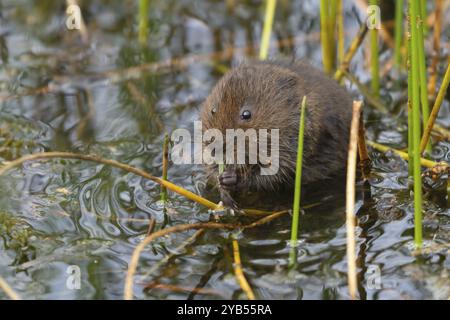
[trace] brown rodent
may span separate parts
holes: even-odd
[[[244,130],[249,128],[262,129],[279,129],[279,171],[274,175],[260,175],[260,164],[227,164],[223,173],[219,175],[217,165],[209,167],[211,175],[216,178],[222,197],[230,195],[229,199],[224,199],[227,205],[235,204],[232,199],[236,193],[242,194],[247,191],[268,192],[272,193],[289,191],[294,188],[300,111],[299,104],[305,95],[307,100],[306,118],[305,122],[302,184],[307,184],[327,178],[334,174],[345,170],[349,137],[349,131],[352,113],[352,100],[349,94],[332,79],[304,61],[256,61],[245,63],[229,71],[216,85],[204,103],[201,114],[203,130],[214,128],[219,129],[225,137],[225,130],[240,128]]]

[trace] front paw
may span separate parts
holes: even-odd
[[[235,171],[225,171],[219,175],[218,178],[219,184],[221,188],[231,191],[235,189],[238,183],[238,179],[237,175]]]

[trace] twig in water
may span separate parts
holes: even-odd
[[[154,240],[162,236],[173,233],[196,229],[228,229],[230,230],[239,228],[248,229],[270,221],[279,216],[287,211],[282,212],[277,212],[270,216],[260,219],[261,223],[253,223],[249,225],[242,225],[219,223],[212,222],[208,223],[183,224],[156,231],[147,237],[141,242],[138,245],[133,252],[128,268],[125,282],[124,295],[124,299],[129,300],[133,300],[133,279],[141,253],[147,245],[151,243]]]
[[[360,46],[367,33],[368,29],[366,24],[363,24],[360,29],[357,35],[353,40],[348,49],[341,64],[338,69],[335,73],[334,77],[339,83],[347,70],[348,70],[350,62],[356,53],[357,50]]]
[[[147,285],[146,284],[145,289],[159,289],[166,290],[174,292],[183,293],[191,293],[216,296],[223,297],[221,293],[217,291],[211,289],[197,288],[191,288],[175,286],[175,285],[156,283],[151,283]]]
[[[4,279],[0,276],[0,287],[6,294],[10,299],[15,300],[21,300],[20,296],[14,291]]]
[[[395,153],[403,159],[407,161],[409,161],[409,157],[408,153],[386,146],[370,141],[366,141],[367,145],[368,145],[377,150],[382,152],[386,152],[390,150]],[[427,159],[421,158],[420,161],[421,166],[428,167],[426,168],[431,168],[439,164],[435,162]]]
[[[43,152],[23,156],[6,164],[0,168],[0,176],[4,174],[11,169],[28,161],[43,159],[60,158],[76,159],[96,162],[115,167],[135,174],[165,186],[168,189],[182,195],[187,198],[203,205],[213,210],[223,209],[222,207],[194,193],[176,185],[168,181],[151,175],[142,170],[114,160],[104,159],[97,156],[79,154],[67,152]]]
[[[246,279],[242,269],[242,265],[240,256],[239,247],[237,240],[233,237],[232,240],[233,251],[234,263],[233,265],[235,273],[236,278],[241,288],[246,294],[249,300],[255,300],[255,296],[251,287]]]
[[[85,155],[67,152],[43,152],[23,156],[15,160],[9,162],[0,167],[0,177],[13,168],[18,166],[28,161],[58,158],[63,158],[83,160],[95,162],[116,167],[125,171],[133,173],[137,175],[153,181],[164,186],[168,189],[177,193],[187,198],[203,205],[212,210],[222,210],[223,206],[212,202],[198,195],[170,182],[151,175],[142,170],[114,160],[105,159],[92,155]],[[242,211],[247,214],[254,215],[267,215],[272,212],[254,209],[243,209]],[[118,218],[123,220],[138,221],[147,221],[149,220],[129,219]]]
[[[179,252],[183,249],[184,249],[195,241],[203,234],[205,230],[203,229],[199,229],[190,237],[179,246],[175,248],[174,252]],[[148,277],[164,264],[177,255],[176,253],[171,252],[162,259],[160,260],[151,268],[147,272],[143,277],[143,278],[147,278]],[[149,236],[149,234],[146,235]]]
[[[154,230],[155,225],[155,221],[156,221],[154,217],[151,217],[149,223],[147,232],[147,236],[151,234]]]
[[[344,72],[344,74],[351,82],[355,84],[358,89],[369,103],[369,104],[379,111],[385,113],[389,112],[388,111],[385,105],[380,101],[378,97],[375,96],[362,84],[359,81],[355,76],[350,73],[346,72]]]
[[[283,210],[285,211],[281,211],[273,213],[270,215],[260,219],[252,223],[243,226],[243,229],[247,229],[256,227],[269,222],[289,212],[289,210]]]
[[[347,243],[347,253],[348,275],[348,285],[351,298],[356,300],[357,286],[356,253],[355,234],[355,216],[354,212],[355,202],[355,191],[356,169],[358,130],[359,121],[362,103],[361,101],[353,101],[353,115],[351,125],[350,138],[348,154],[347,170],[346,193],[346,221]]]
[[[450,62],[445,73],[444,79],[439,90],[438,94],[431,112],[424,132],[420,144],[420,154],[423,154],[424,150],[425,150],[429,140],[431,132],[435,124],[435,121],[437,117],[442,103],[445,97],[450,81]]]
[[[168,234],[190,230],[195,229],[234,229],[237,225],[230,224],[216,223],[212,222],[210,223],[206,223],[184,224],[178,225],[157,231],[144,238],[144,240],[137,245],[133,252],[131,259],[129,263],[125,281],[124,294],[124,300],[133,300],[133,280],[134,276],[141,253],[147,245],[155,239]]]

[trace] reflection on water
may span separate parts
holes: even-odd
[[[77,33],[64,29],[64,2],[2,1],[0,31],[0,161],[10,161],[26,154],[44,151],[73,151],[117,160],[142,169],[156,176],[161,175],[163,134],[179,127],[190,128],[203,98],[227,69],[257,54],[262,23],[262,1],[151,1],[150,33],[147,47],[137,44],[136,1],[80,1],[91,41],[83,45]],[[157,229],[173,224],[209,221],[207,209],[170,192],[166,210],[159,202],[160,188],[156,184],[114,168],[84,161],[56,159],[44,162],[30,162],[0,178],[0,274],[25,298],[78,299],[95,298],[122,299],[125,274],[132,251],[145,236],[151,217],[155,219]],[[394,155],[373,152],[374,170],[367,185],[359,184],[357,208],[359,223],[357,242],[359,271],[359,294],[366,299],[448,298],[449,280],[443,275],[450,266],[447,244],[449,240],[449,210],[432,196],[425,204],[424,235],[433,250],[418,259],[410,253],[413,230],[413,210],[406,163]],[[307,207],[300,219],[300,244],[298,248],[298,267],[289,273],[286,268],[291,219],[289,214],[261,227],[244,230],[238,236],[245,273],[257,296],[262,299],[347,299],[344,195],[342,177],[305,190],[303,202]],[[141,257],[135,284],[135,297],[153,299],[230,299],[245,298],[234,278],[229,233],[216,230],[199,235],[186,249],[179,246],[194,235],[194,231],[163,237],[151,244]],[[272,56],[306,58],[320,68],[321,63],[318,10],[317,1],[280,1],[274,27]],[[401,148],[405,146],[406,134],[404,116],[388,116],[366,109],[369,139]],[[194,192],[204,191],[199,183],[204,177],[198,166],[171,166],[168,173],[170,180]],[[70,290],[67,286],[68,266],[79,266],[81,276],[81,290]],[[345,17],[348,43],[359,27],[351,6],[347,2]],[[358,52],[351,69],[363,82],[369,79],[363,54]],[[442,140],[433,150],[431,157],[436,161],[449,161],[449,143]],[[394,106],[403,99],[405,88],[395,90],[390,81],[385,84],[391,96],[385,99]],[[290,205],[291,200],[287,194],[284,200],[268,198],[264,207],[272,209]],[[449,103],[445,101],[439,122],[449,123]],[[373,287],[371,280],[378,271],[382,284]],[[158,262],[170,256],[169,261],[159,266]],[[257,197],[254,204],[263,204]]]

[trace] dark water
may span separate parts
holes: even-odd
[[[8,1],[0,1],[0,160],[6,162],[27,154],[44,151],[68,151],[98,155],[137,167],[157,176],[161,175],[163,134],[179,127],[191,129],[202,101],[214,84],[228,68],[249,57],[257,56],[263,16],[263,1],[151,1],[149,46],[139,46],[137,39],[137,1],[80,1],[90,40],[83,45],[77,32],[66,30],[64,1]],[[128,262],[135,247],[146,235],[150,218],[156,219],[156,229],[178,224],[210,220],[207,209],[171,192],[165,213],[160,202],[160,188],[154,183],[117,169],[84,161],[57,159],[43,162],[29,162],[0,177],[0,274],[23,298],[40,299],[121,299]],[[413,206],[407,174],[407,164],[393,155],[373,152],[374,170],[369,186],[359,185],[357,207],[359,222],[357,233],[360,297],[367,299],[448,299],[450,295],[449,267],[450,212],[446,207],[445,196],[431,192],[424,205],[424,238],[429,251],[421,256],[413,255]],[[263,299],[347,299],[345,213],[341,180],[303,201],[317,204],[305,210],[301,218],[298,268],[289,272],[287,268],[291,219],[288,214],[268,224],[235,235],[239,241],[245,273],[257,297]],[[245,297],[235,279],[229,231],[207,231],[186,248],[179,248],[195,231],[180,233],[158,239],[142,255],[135,281],[134,297],[146,299],[241,299]],[[270,56],[305,58],[321,68],[318,1],[279,1],[272,40]],[[390,73],[383,79],[382,98],[392,112],[386,116],[367,107],[365,114],[368,138],[401,149],[407,144],[404,108],[406,81],[399,88]],[[168,176],[171,181],[195,193],[202,189],[201,168],[194,166],[170,166]],[[350,1],[345,1],[346,44],[350,42],[359,27]],[[350,69],[363,83],[370,80],[364,55],[359,50]],[[436,161],[450,161],[450,143],[442,141],[434,148],[432,156]],[[71,265],[80,268],[81,288],[73,291],[67,284]],[[444,126],[450,126],[449,103],[445,101],[438,121]],[[392,51],[382,47],[382,65],[390,59]],[[358,97],[358,90],[347,83],[350,90]],[[442,36],[448,47],[448,32]],[[158,265],[169,254],[172,259]],[[440,75],[445,67],[444,62],[439,65]],[[443,55],[449,53],[444,44]]]

